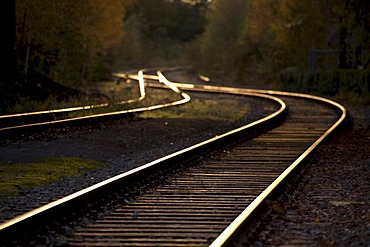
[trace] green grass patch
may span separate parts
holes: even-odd
[[[201,119],[205,119],[221,121],[235,121],[241,118],[248,113],[249,109],[246,105],[240,105],[240,102],[236,99],[192,99],[191,102],[177,107],[170,107],[163,109],[156,110],[139,114],[138,116],[142,118],[184,118]]]
[[[20,164],[4,165],[0,166],[0,199],[10,196],[18,194],[20,190],[24,190],[33,188],[43,186],[53,181],[69,176],[77,176],[82,174],[87,171],[91,170],[104,165],[103,163],[95,161],[69,157],[57,158],[46,158],[39,162],[24,164]]]

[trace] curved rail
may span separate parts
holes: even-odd
[[[100,104],[81,106],[70,107],[57,109],[38,111],[32,112],[20,113],[5,115],[0,115],[0,120],[3,119],[19,117],[30,116],[46,114],[60,113],[67,112],[71,112],[76,111],[93,109],[97,108],[106,107],[110,105],[110,103],[102,103]],[[137,80],[139,81],[139,85],[140,97],[137,99],[132,99],[124,101],[122,101],[114,103],[114,105],[119,105],[136,102],[143,100],[145,97],[145,91],[144,80],[143,69],[138,72]],[[122,77],[124,75],[120,74],[112,74]]]
[[[80,196],[88,193],[106,185],[141,171],[147,168],[163,161],[164,160],[169,159],[178,155],[206,144],[213,141],[212,140],[197,145],[165,157],[138,168],[114,177],[97,184],[56,201],[36,209],[29,212],[4,223],[0,225],[0,231],[8,227],[24,220],[45,211],[69,201],[74,199]],[[178,105],[183,104],[189,102],[191,98],[188,94],[184,93],[175,86],[170,82],[158,71],[158,76],[160,79],[160,81],[173,91],[181,95],[182,99],[174,102],[142,108],[138,108],[129,110],[100,114],[89,116],[70,119],[55,121],[53,122],[59,122],[76,120],[119,114],[131,112],[136,112],[159,109],[160,108]],[[140,70],[139,73],[140,83],[144,86],[143,71],[144,70]],[[40,123],[36,125],[45,124],[49,124],[47,123]],[[215,140],[219,139],[221,137],[216,137]]]
[[[4,127],[0,128],[0,131],[18,130],[18,129],[38,126],[42,126],[54,124],[66,123],[74,121],[78,121],[98,118],[118,115],[134,113],[146,111],[151,111],[157,109],[183,104],[189,102],[190,98],[187,94],[182,92],[175,86],[166,81],[165,86],[169,87],[171,90],[180,95],[183,99],[172,102],[137,108],[118,111],[110,112],[78,117],[49,121],[26,124]],[[103,103],[105,104],[76,107],[43,111],[24,113],[0,116],[0,120],[20,117],[41,115],[44,114],[48,114],[74,111],[85,110],[102,107],[108,106],[108,103]],[[147,70],[140,70],[136,76],[130,76],[134,78],[139,81],[140,95],[139,100],[125,101],[125,103],[131,103],[135,101],[141,101],[146,97],[145,88],[145,83],[144,81],[146,76],[144,74]],[[117,73],[114,75],[117,77],[121,76],[122,77],[125,75]],[[123,104],[123,102],[119,102],[118,104]]]
[[[343,123],[347,116],[346,110],[343,106],[336,102],[322,97],[299,93],[267,90],[235,88],[215,86],[205,85],[198,85],[171,81],[172,84],[181,89],[187,91],[210,92],[229,93],[233,94],[238,92],[255,93],[265,95],[272,95],[289,97],[302,98],[313,100],[325,103],[333,107],[340,112],[340,118],[326,131],[304,152],[279,176],[233,221],[220,235],[211,245],[212,247],[223,246],[230,242],[232,237],[251,216],[261,205],[264,201],[267,198],[285,181],[289,174],[299,166],[305,158],[306,159],[332,132]],[[158,76],[148,75],[147,79],[158,80],[163,80],[164,76],[162,72],[158,72]],[[203,76],[199,77],[208,82],[210,82],[210,78]],[[156,87],[161,87],[159,84],[147,84],[147,86]]]
[[[219,143],[226,139],[234,136],[235,134],[251,130],[260,125],[267,124],[276,124],[276,119],[283,118],[286,111],[286,104],[280,99],[273,96],[247,92],[240,92],[239,95],[258,97],[271,100],[275,102],[279,105],[278,109],[271,114],[258,120],[241,127],[217,136],[192,146],[176,152],[124,173],[118,175],[77,192],[24,214],[0,224],[0,236],[4,237],[15,231],[19,228],[27,228],[30,222],[37,222],[46,217],[53,215],[58,215],[57,211],[67,208],[69,210],[72,205],[78,204],[76,201],[80,202],[93,197],[97,191],[105,191],[109,190],[108,188],[116,186],[118,183],[122,183],[144,174],[149,174],[154,169],[179,159],[182,157],[195,153],[217,143]],[[182,95],[184,99],[177,102],[176,104],[184,103],[190,100],[189,96],[173,86],[171,82],[166,79],[160,71],[158,71],[157,75],[161,82]],[[152,109],[156,109],[160,107],[152,107]],[[167,105],[174,105],[172,103]]]
[[[301,163],[305,159],[345,120],[347,116],[346,109],[341,105],[333,101],[324,98],[302,94],[269,91],[268,94],[289,96],[290,97],[302,97],[316,100],[328,103],[338,108],[342,112],[340,118],[318,139],[301,155],[270,185],[237,217],[222,233],[210,246],[214,247],[219,246],[224,246],[229,242],[231,238],[238,230],[248,219],[252,214],[262,203],[266,198],[274,192],[279,185],[283,183],[283,182],[293,170],[297,168]]]
[[[269,196],[279,187],[292,171],[320,145],[337,127],[343,123],[347,116],[346,108],[334,101],[322,97],[299,93],[287,92],[271,90],[247,89],[204,85],[199,85],[170,81],[176,86],[181,89],[190,91],[211,92],[230,93],[241,92],[256,93],[268,95],[273,95],[290,97],[303,98],[323,102],[337,109],[340,113],[339,119],[326,131],[303,153],[277,178],[232,222],[211,245],[213,247],[226,245],[230,240],[231,238],[248,219],[257,208],[259,208],[264,201]],[[209,83],[210,78],[203,76],[201,77],[206,79]],[[147,86],[158,87],[154,83]],[[152,75],[151,79],[155,79]]]
[[[339,119],[318,139],[301,155],[278,177],[234,220],[220,235],[210,246],[214,247],[223,246],[230,242],[232,237],[249,218],[256,209],[259,208],[266,198],[272,194],[276,189],[301,162],[311,154],[334,130],[343,123],[347,116],[347,111],[342,105],[334,101],[321,97],[307,94],[268,90],[246,89],[241,88],[237,89],[233,88],[203,85],[185,84],[184,83],[172,82],[178,87],[184,90],[194,91],[225,92],[230,92],[240,91],[254,93],[292,97],[303,98],[324,102],[336,108],[340,113]]]
[[[242,212],[213,242],[210,246],[224,246],[230,243],[231,239],[245,222],[249,220],[254,211],[260,207],[262,202],[276,190],[293,170],[297,168],[301,162],[327,138],[345,119],[347,114],[345,108],[336,102],[320,97],[303,94],[266,90],[256,90],[237,88],[206,86],[182,83],[172,82],[167,79],[161,71],[157,71],[156,75],[143,75],[144,78],[157,80],[178,93],[183,94],[183,98],[180,102],[190,101],[190,97],[186,97],[184,93],[180,89],[186,91],[215,92],[231,94],[247,95],[256,97],[260,97],[273,100],[279,104],[280,108],[272,114],[254,122],[211,139],[166,156],[150,163],[114,177],[54,202],[32,211],[0,225],[0,235],[5,234],[18,224],[24,222],[31,218],[40,217],[47,211],[51,212],[61,207],[69,207],[76,200],[84,200],[83,198],[91,196],[98,190],[104,190],[105,188],[121,182],[127,179],[132,179],[136,176],[149,173],[158,166],[162,166],[191,153],[194,153],[214,143],[217,143],[238,133],[250,130],[261,124],[272,123],[278,118],[282,117],[286,111],[286,105],[283,100],[274,96],[295,97],[324,102],[330,105],[341,112],[339,119],[312,144],[265,189]],[[160,87],[164,87],[161,85],[147,83],[147,86]]]

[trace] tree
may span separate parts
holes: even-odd
[[[245,20],[247,14],[249,10],[249,5],[247,1],[233,0],[220,0],[215,2],[214,8],[209,10],[208,19],[208,24],[201,40],[201,52],[203,60],[203,65],[206,69],[216,71],[224,68],[225,70],[230,72],[239,62],[240,55],[239,50],[240,46],[239,39]]]
[[[165,63],[179,59],[184,56],[184,50],[187,45],[195,40],[203,32],[206,22],[203,12],[204,10],[204,2],[189,4],[178,0],[174,1],[158,0],[138,0],[132,7],[128,9],[124,22],[124,28],[126,35],[123,41],[124,44],[122,53],[125,58],[130,60],[125,63],[135,64],[133,61],[141,62],[141,66],[147,66],[152,62],[156,67],[160,63]]]
[[[66,85],[70,85],[101,79],[107,72],[106,67],[108,66],[107,61],[115,45],[118,45],[123,35],[123,18],[126,5],[131,4],[132,0],[110,0],[108,5],[107,1],[97,0],[78,1],[70,0],[51,1],[47,4],[42,0],[20,0],[15,2],[17,3],[17,41],[19,53],[19,63],[22,71],[26,74],[31,70],[48,76],[57,81]]]
[[[268,75],[274,76],[284,69],[291,67],[306,69],[310,49],[321,49],[326,48],[326,15],[325,10],[326,4],[325,0],[314,1],[310,0],[250,0],[246,1],[222,0],[217,0],[210,11],[207,29],[201,42],[204,57],[203,66],[207,68],[211,65],[218,71],[223,70],[236,79],[241,79],[257,77],[258,81],[262,77],[270,79]]]
[[[268,0],[252,0],[253,11],[246,22],[245,38],[254,44],[258,44],[264,57],[264,63],[268,64],[268,70],[277,71],[287,67],[294,67],[305,68],[307,65],[308,56],[310,48],[325,48],[326,28],[325,30],[326,17],[325,12],[319,12],[325,8],[324,1],[298,0],[272,1]]]
[[[342,14],[341,18],[342,22],[340,41],[340,67],[345,69],[354,68],[356,69],[361,68],[369,68],[370,64],[370,15],[369,17],[370,9],[370,2],[365,0],[346,0],[344,4],[338,6],[342,8],[340,12]]]

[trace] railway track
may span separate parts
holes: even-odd
[[[255,97],[264,97],[274,101],[277,110],[271,115],[242,127],[160,159],[128,172],[115,177],[0,225],[0,239],[7,239],[8,243],[41,243],[43,234],[51,234],[63,244],[78,246],[218,246],[231,245],[234,237],[240,228],[251,220],[267,198],[276,193],[280,186],[290,175],[314,150],[317,146],[341,124],[346,116],[345,109],[338,104],[321,98],[298,94],[219,87],[199,86],[177,83],[176,86],[184,90],[247,95]],[[74,218],[84,219],[88,216],[76,215],[79,210],[91,215],[82,202],[87,202],[90,209],[93,207],[96,212],[104,208],[106,212],[94,213],[100,216],[95,216],[78,226],[69,218],[57,216],[73,210]],[[30,226],[39,225],[41,220],[50,225],[36,232],[31,231]],[[23,238],[8,238],[17,231],[23,231],[31,234]],[[97,204],[94,198],[102,193],[107,196]],[[167,79],[159,71],[157,79],[163,82]],[[278,95],[279,99],[269,95]]]
[[[142,106],[130,107],[130,104],[134,103],[141,102],[146,98],[147,94],[145,87],[144,73],[149,71],[145,69],[139,71],[134,77],[138,84],[138,88],[139,94],[137,98],[111,103],[104,103],[92,105],[79,106],[64,108],[31,112],[6,115],[0,115],[0,132],[5,133],[9,132],[12,133],[25,129],[29,129],[37,127],[44,128],[57,125],[61,126],[73,123],[79,122],[83,123],[95,119],[111,118],[111,117],[128,115],[135,113],[154,110],[162,108],[174,106],[186,103],[191,99],[187,94],[178,91],[178,89],[169,85],[165,85],[165,87],[169,88],[179,95],[179,99],[168,102],[145,104]],[[124,105],[128,106],[124,109],[113,110],[109,109],[99,113],[88,113],[82,116],[81,112],[103,109],[114,106],[119,107]],[[81,113],[81,116],[70,116],[67,114],[75,113]],[[113,77],[123,77],[123,74],[114,74]]]

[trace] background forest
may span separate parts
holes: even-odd
[[[365,0],[202,0],[86,0],[82,1],[68,0],[49,1],[41,0],[16,0],[15,5],[15,49],[14,60],[16,75],[14,81],[7,78],[0,80],[2,104],[0,108],[1,113],[11,112],[13,106],[23,99],[45,100],[46,99],[29,93],[34,84],[40,87],[41,81],[56,82],[64,86],[73,88],[108,79],[111,72],[149,67],[185,65],[197,68],[197,72],[224,78],[231,83],[253,87],[270,87],[287,90],[295,90],[358,99],[367,105],[370,101],[370,2]]]

